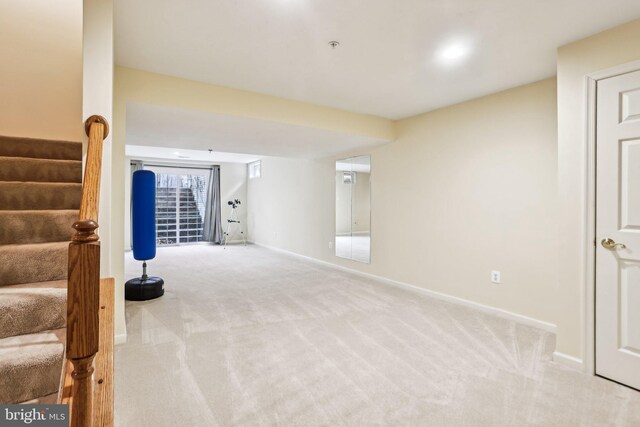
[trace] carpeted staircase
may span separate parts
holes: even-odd
[[[64,355],[66,308],[66,286],[68,247],[72,231],[71,225],[78,219],[82,181],[82,144],[78,142],[54,141],[0,136],[0,403],[16,403],[29,402],[52,403],[56,401],[60,384]]]

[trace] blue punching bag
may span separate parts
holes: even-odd
[[[135,259],[141,261],[146,261],[155,258],[156,252],[155,198],[155,174],[151,171],[145,169],[134,172],[132,180],[132,220],[131,224],[132,228],[132,238],[133,254]]]
[[[132,181],[131,216],[132,238],[133,255],[136,260],[143,261],[143,276],[127,281],[125,285],[125,299],[137,301],[152,299],[162,296],[164,292],[164,282],[161,278],[148,276],[146,272],[146,261],[155,258],[156,252],[155,190],[156,185],[154,172],[147,170],[140,170],[133,173]]]

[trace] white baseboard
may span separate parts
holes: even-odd
[[[566,366],[577,370],[584,371],[584,365],[583,360],[560,352],[555,351],[553,354],[553,361]]]
[[[363,272],[293,252],[279,248],[255,242],[251,242],[257,245],[272,250],[319,263],[340,270],[379,281],[389,285],[411,290],[418,293],[437,299],[472,308],[502,318],[514,321],[518,323],[537,328],[552,333],[556,334],[556,325],[548,322],[543,321],[508,311],[439,292],[420,287],[410,284]]]
[[[115,335],[114,341],[115,345],[124,344],[126,343],[127,339],[127,334],[125,333],[123,334],[121,334]]]

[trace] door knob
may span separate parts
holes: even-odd
[[[627,248],[625,247],[627,246],[621,243],[616,243],[613,239],[607,238],[606,238],[601,241],[601,245],[605,248],[609,250],[613,250],[619,247],[619,248],[623,249]]]

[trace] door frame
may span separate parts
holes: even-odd
[[[596,285],[595,281],[596,265],[596,181],[596,146],[597,142],[596,133],[597,109],[597,81],[640,70],[640,60],[612,67],[592,73],[586,75],[584,80],[586,99],[586,109],[585,114],[586,120],[585,139],[587,158],[587,165],[584,180],[586,186],[585,215],[585,227],[583,231],[583,238],[584,248],[582,269],[584,280],[584,307],[583,370],[590,374],[595,375],[595,353],[596,349],[595,334],[595,295]]]

